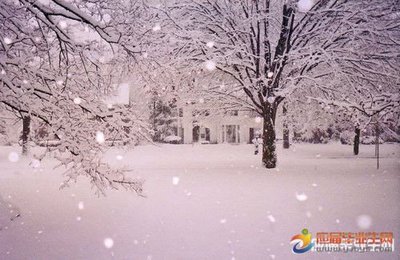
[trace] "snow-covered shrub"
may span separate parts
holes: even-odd
[[[181,137],[175,135],[172,135],[168,136],[164,138],[164,142],[173,144],[177,144],[181,143],[182,139]]]
[[[362,144],[369,145],[375,144],[376,137],[374,136],[362,136],[360,141]],[[385,142],[381,139],[383,138],[379,138],[379,143],[381,144]]]
[[[7,141],[6,131],[5,126],[5,121],[0,119],[0,145],[6,145]]]
[[[293,141],[302,142],[315,143],[328,143],[330,139],[327,131],[319,129],[320,128],[315,128],[313,129],[307,129],[302,132],[295,132],[293,139]]]
[[[352,145],[354,142],[354,133],[350,131],[344,130],[346,131],[343,131],[340,135],[340,140],[341,144],[343,144]]]
[[[0,135],[0,145],[7,145],[7,137],[5,135],[1,134]]]

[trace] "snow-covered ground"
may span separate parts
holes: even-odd
[[[96,197],[84,177],[69,188],[59,190],[62,169],[52,169],[56,162],[47,158],[40,164],[27,158],[21,158],[16,162],[10,153],[20,148],[0,147],[0,259],[118,259],[328,259],[399,259],[400,213],[400,145],[387,144],[381,145],[381,167],[377,171],[374,157],[374,146],[361,146],[360,156],[352,156],[352,147],[338,144],[319,145],[305,144],[295,144],[288,150],[278,150],[279,169],[267,170],[260,167],[260,157],[253,155],[253,145],[181,145],[141,146],[127,152],[110,150],[105,158],[117,166],[128,166],[133,169],[132,175],[145,179],[146,199],[125,191],[109,191],[107,197]],[[345,231],[349,232],[376,231],[394,231],[395,240],[395,253],[337,253],[333,254],[309,252],[302,255],[293,255],[289,242],[292,236],[300,233],[303,228],[308,228],[313,235],[317,232]]]

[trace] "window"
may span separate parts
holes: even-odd
[[[238,110],[229,110],[228,112],[227,110],[225,114],[229,116],[238,116],[239,112]]]
[[[232,143],[240,143],[240,126],[238,125],[224,125],[222,128],[222,140],[223,142]]]

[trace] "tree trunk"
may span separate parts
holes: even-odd
[[[28,115],[24,116],[23,115],[22,121],[23,119],[23,126],[21,138],[22,142],[22,155],[27,155],[29,150],[28,143],[29,138],[30,130],[31,117]]]
[[[354,155],[358,155],[359,153],[360,136],[360,130],[359,126],[356,126],[355,129],[354,146]]]
[[[375,128],[375,153],[377,160],[377,169],[379,169],[379,139],[380,134],[379,123],[379,117],[377,113],[376,117]]]
[[[285,102],[283,105],[283,147],[284,149],[288,149],[290,145],[289,138],[289,130],[286,116],[287,114],[287,105]]]
[[[275,168],[276,166],[277,161],[276,148],[275,140],[276,136],[275,129],[275,116],[274,109],[268,105],[268,109],[265,110],[263,114],[263,120],[264,118],[263,127],[263,151],[262,158],[263,166],[267,168]]]

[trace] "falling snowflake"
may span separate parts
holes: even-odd
[[[81,221],[81,217],[79,216],[77,217],[76,218],[77,221]]]
[[[41,230],[40,230],[36,233],[41,234],[44,232]]]
[[[81,200],[78,204],[78,208],[81,210],[85,209],[84,208],[84,204]]]
[[[36,159],[32,159],[30,164],[32,168],[39,168],[41,164],[40,161]]]
[[[64,81],[60,79],[56,81],[56,84],[60,86],[63,85]]]
[[[271,259],[275,259],[277,257],[273,254],[271,254],[270,257]]]
[[[301,194],[297,193],[296,194],[296,198],[297,200],[303,202],[301,201],[306,201],[308,198],[306,194],[304,193],[299,193]]]
[[[66,21],[63,20],[59,22],[59,25],[61,29],[65,29],[68,25]]]
[[[299,0],[298,3],[298,8],[300,12],[308,12],[314,5],[314,1],[312,0]]]
[[[357,217],[357,224],[359,228],[365,230],[370,228],[372,224],[372,218],[370,216],[366,215],[361,215]]]
[[[113,239],[109,238],[105,238],[107,239],[104,239],[104,246],[108,249],[112,248],[114,244],[114,243]]]
[[[4,38],[4,43],[9,45],[9,44],[13,43],[12,42],[11,38],[7,37]]]
[[[73,102],[78,105],[81,104],[82,101],[81,98],[77,97],[75,98],[74,98]]]
[[[271,223],[275,223],[276,221],[275,217],[273,215],[269,215],[267,216],[269,220]]]
[[[96,134],[96,141],[100,144],[104,143],[105,140],[104,133],[100,131],[97,131]]]
[[[118,160],[122,160],[123,158],[123,156],[121,155],[117,155],[116,158]]]
[[[16,152],[10,152],[8,156],[8,160],[11,162],[17,162],[19,159],[19,154]]]
[[[205,68],[210,71],[212,71],[216,69],[216,64],[215,62],[211,60],[207,60],[204,64]]]
[[[275,97],[268,97],[267,100],[270,104],[274,103],[275,99]]]
[[[154,32],[162,30],[161,29],[161,25],[158,23],[156,23],[152,29]]]
[[[146,52],[145,52],[142,54],[143,58],[147,58],[148,57],[148,53]]]
[[[6,73],[4,69],[2,69],[1,72],[2,75],[5,75]]]
[[[200,98],[199,101],[199,103],[204,103],[204,99],[202,98]]]
[[[110,109],[114,108],[113,107],[113,105],[111,104],[107,104],[107,108]]]
[[[23,84],[28,84],[28,81],[27,80],[23,80]]]
[[[220,222],[222,224],[224,224],[228,221],[225,219],[221,219]]]
[[[309,211],[307,211],[306,214],[307,218],[311,218],[312,217],[312,213]]]
[[[313,188],[314,187],[315,187],[319,186],[315,183],[312,183]]]
[[[268,78],[272,78],[274,74],[273,72],[268,72],[267,76]]]
[[[323,207],[322,206],[318,206],[318,211],[320,211],[320,213],[323,209]]]
[[[341,222],[339,221],[341,220],[337,219],[334,221],[338,224]]]
[[[172,178],[172,181],[173,185],[178,185],[179,181],[180,181],[179,177],[175,176]]]
[[[260,117],[256,117],[255,120],[256,123],[261,123],[262,122],[262,118]]]
[[[214,42],[212,41],[208,41],[210,42],[207,42],[206,46],[209,48],[213,48],[214,46]]]

